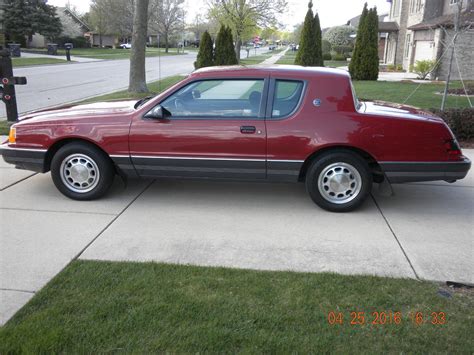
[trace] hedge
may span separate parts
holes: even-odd
[[[470,140],[474,139],[474,108],[451,108],[444,111],[437,109],[430,109],[431,112],[440,117],[446,122],[453,132],[457,139],[462,140]]]

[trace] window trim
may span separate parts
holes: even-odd
[[[283,77],[270,77],[270,82],[266,106],[265,119],[271,121],[278,121],[288,119],[292,117],[301,107],[307,92],[308,81],[303,79],[294,79]],[[304,83],[301,92],[300,97],[297,104],[293,110],[288,114],[284,116],[278,117],[272,117],[274,96],[275,96],[276,82],[279,81],[290,81]]]
[[[155,105],[144,113],[141,118],[147,121],[153,120],[155,119],[146,118],[145,115],[159,105],[179,91],[188,86],[197,82],[223,80],[243,81],[248,80],[262,80],[264,83],[262,93],[262,97],[259,110],[257,117],[233,116],[214,116],[210,117],[194,116],[170,117],[169,121],[181,121],[188,120],[192,121],[203,120],[218,120],[235,121],[239,120],[244,121],[248,121],[265,120],[265,116],[267,103],[267,100],[264,99],[268,93],[269,87],[269,75],[267,75],[258,77],[254,76],[231,77],[223,76],[224,77],[204,78],[196,78],[180,86],[175,90],[155,104]]]

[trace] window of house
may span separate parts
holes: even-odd
[[[409,34],[406,35],[405,52],[405,58],[408,58],[409,54],[409,51],[411,43],[410,44],[411,39],[411,35]]]
[[[161,103],[161,106],[168,110],[171,114],[171,119],[176,118],[244,118],[253,119],[258,118],[260,110],[263,93],[264,83],[264,79],[220,79],[218,80],[208,80],[193,82],[173,94]]]
[[[411,0],[410,3],[410,13],[414,13],[415,11],[416,0]]]
[[[459,0],[450,0],[450,4],[452,5],[458,3]]]
[[[299,81],[280,80],[276,80],[275,93],[273,100],[272,113],[272,118],[278,118],[285,117],[291,114],[296,108],[300,100],[303,88],[303,82]]]
[[[416,12],[420,12],[422,10],[423,6],[423,0],[416,0]]]
[[[392,3],[392,17],[396,17],[399,16],[400,12],[400,8],[401,2],[400,0],[393,0]]]

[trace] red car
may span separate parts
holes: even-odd
[[[116,174],[126,177],[192,178],[304,182],[313,201],[323,208],[332,211],[352,211],[365,200],[374,182],[396,183],[437,180],[454,181],[465,177],[472,163],[463,155],[454,136],[442,119],[412,107],[378,102],[361,102],[357,99],[348,73],[340,70],[291,66],[265,66],[237,67],[214,67],[199,70],[158,96],[140,100],[80,105],[33,113],[25,116],[11,128],[9,140],[2,145],[0,150],[5,161],[18,167],[44,173],[51,170],[52,179],[59,190],[68,197],[79,200],[94,199],[106,194]]]

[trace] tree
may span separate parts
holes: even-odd
[[[378,51],[378,17],[376,8],[368,10],[367,7],[367,3],[365,3],[359,24],[354,51],[349,67],[350,74],[354,80],[377,80],[378,76],[378,68],[379,64]]]
[[[165,51],[168,52],[170,38],[180,30],[184,31],[184,18],[185,14],[183,8],[184,0],[152,0],[152,4],[150,14],[150,27],[153,31],[157,31],[163,38],[165,42]]]
[[[316,51],[314,23],[315,23],[312,8],[312,0],[308,4],[308,8],[302,30],[299,44],[299,48],[297,52],[295,60],[295,64],[305,66],[316,66]]]
[[[61,36],[71,38],[75,38],[81,36],[82,36],[83,32],[81,26],[70,16],[63,11],[59,11],[58,13],[58,17],[59,17],[62,25],[62,29]]]
[[[61,33],[62,29],[61,21],[56,13],[56,8],[38,0],[6,0],[5,2],[3,18],[6,35],[12,40],[25,44],[25,37],[30,41],[35,33],[41,34],[48,38],[55,38]]]
[[[110,34],[119,36],[122,40],[127,39],[132,35],[134,4],[134,0],[92,0],[90,13],[88,14],[90,24],[99,35],[99,43],[102,47],[102,36],[105,34]]]
[[[253,30],[258,26],[263,27],[267,27],[274,26],[278,23],[276,15],[281,13],[286,9],[287,5],[286,0],[210,0],[211,7],[210,16],[216,18],[222,23],[230,26],[234,34],[235,46],[235,51],[238,61],[240,58],[240,51],[243,39]]]
[[[342,54],[353,51],[353,39],[350,37],[356,32],[354,27],[345,25],[346,26],[336,26],[331,28],[324,34],[323,38],[323,42],[327,40],[330,44],[329,50],[323,50],[323,52],[329,52],[331,49],[337,53]]]
[[[322,51],[322,36],[319,17],[318,13],[317,12],[314,18],[314,25],[313,23],[314,35],[315,55],[314,64],[317,66],[324,66],[323,56]]]
[[[214,66],[213,55],[213,44],[211,36],[209,35],[208,31],[205,31],[202,36],[200,41],[198,54],[197,55],[197,59],[194,64],[196,70],[203,67]]]
[[[148,92],[146,84],[145,62],[148,15],[148,10],[149,0],[135,0],[133,23],[132,44],[130,60],[129,92],[137,93],[142,92]]]
[[[227,26],[222,25],[217,36],[216,40],[215,57],[214,61],[215,65],[234,65],[238,63],[233,44],[233,40],[231,28]]]
[[[108,4],[106,1],[98,0],[92,0],[90,8],[89,17],[88,15],[89,23],[98,34],[99,36],[99,46],[102,47],[103,45],[103,35],[106,34],[108,27],[108,22],[111,20],[108,16],[108,10],[107,8]]]

